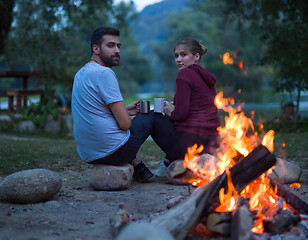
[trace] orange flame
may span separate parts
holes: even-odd
[[[220,55],[220,57],[225,65],[231,65],[235,64],[238,68],[241,71],[245,74],[247,74],[247,68],[244,67],[244,65],[243,61],[240,61],[235,63],[235,59],[236,59],[239,52],[238,48],[234,54],[233,52],[233,56],[232,58],[229,52],[227,52],[222,55]]]
[[[237,65],[240,70],[243,70],[243,62],[241,60]]]
[[[224,188],[220,189],[219,194],[219,198],[221,205],[215,209],[215,211],[220,212],[230,212],[236,209],[237,204],[236,206],[238,196],[237,192],[232,182],[230,170],[226,170],[227,178],[227,184],[228,190],[226,194],[225,193],[224,194],[225,190]]]
[[[222,109],[229,114],[225,118],[225,124],[217,129],[221,138],[221,142],[220,147],[213,158],[204,163],[203,167],[198,166],[199,156],[203,149],[203,146],[198,147],[196,145],[188,149],[184,162],[184,167],[187,167],[201,177],[199,183],[195,178],[193,181],[196,186],[204,185],[214,179],[219,175],[226,171],[228,179],[228,190],[225,194],[224,189],[219,192],[219,196],[221,204],[215,211],[232,211],[236,206],[236,202],[238,195],[232,183],[231,177],[228,169],[234,165],[239,154],[246,156],[256,147],[261,143],[272,152],[274,151],[274,130],[268,131],[261,140],[258,135],[254,130],[254,126],[252,120],[246,116],[241,110],[241,105],[236,108],[231,107],[234,103],[234,99],[228,98],[223,98],[223,93],[219,92],[215,99],[215,105],[220,109]],[[276,189],[272,189],[270,185],[270,181],[265,172],[240,192],[240,196],[246,199],[249,199],[250,209],[258,212],[255,224],[251,231],[260,233],[263,232],[263,225],[262,220],[271,216],[277,211],[278,207]],[[250,114],[254,117],[254,111]],[[260,130],[264,129],[262,125]]]
[[[293,191],[294,188],[300,188],[301,184],[299,183],[292,183],[291,185],[290,183],[290,187]]]
[[[228,53],[224,53],[222,59],[223,59],[223,63],[226,64],[233,64],[234,62],[233,58],[231,58],[229,53],[227,52]]]
[[[274,139],[274,132],[273,130],[269,130],[265,136],[263,137],[262,144],[264,146],[266,146],[269,151],[272,152],[274,151],[274,143],[273,145]]]

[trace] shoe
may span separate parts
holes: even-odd
[[[147,168],[143,162],[141,162],[136,166],[134,168],[133,179],[137,181],[142,183],[145,182],[150,179],[150,178],[154,176],[152,172]]]
[[[161,160],[160,163],[161,166],[156,170],[155,175],[156,177],[161,178],[166,178],[166,175],[168,167],[165,165],[165,160]]]

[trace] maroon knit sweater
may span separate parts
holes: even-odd
[[[207,70],[196,64],[193,64],[186,68],[179,70],[176,80],[176,93],[174,97],[174,102],[175,108],[170,117],[174,120],[175,127],[177,131],[182,131],[202,135],[217,135],[217,128],[220,124],[217,113],[217,108],[214,103],[214,99],[216,95],[216,90],[214,86],[216,79],[215,75],[214,75]]]

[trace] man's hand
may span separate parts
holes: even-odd
[[[140,112],[140,99],[136,101],[128,105],[127,104],[126,110],[127,108],[128,113],[130,116],[134,116]]]
[[[164,107],[164,111],[166,115],[171,116],[171,114],[174,110],[175,106],[174,106],[173,102],[171,102],[165,101]]]

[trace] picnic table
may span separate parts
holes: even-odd
[[[33,95],[38,95],[40,96],[40,100],[47,94],[54,94],[54,90],[49,91],[47,92],[43,90],[37,89],[28,89],[28,81],[30,77],[39,77],[39,73],[35,72],[31,72],[11,71],[1,71],[0,74],[0,78],[21,78],[22,80],[22,88],[18,89],[8,89],[4,91],[0,91],[0,97],[7,97],[8,99],[8,111],[13,111],[14,109],[17,111],[21,109],[23,107],[27,106],[27,104],[28,96]],[[16,105],[14,105],[14,98],[16,98]]]

